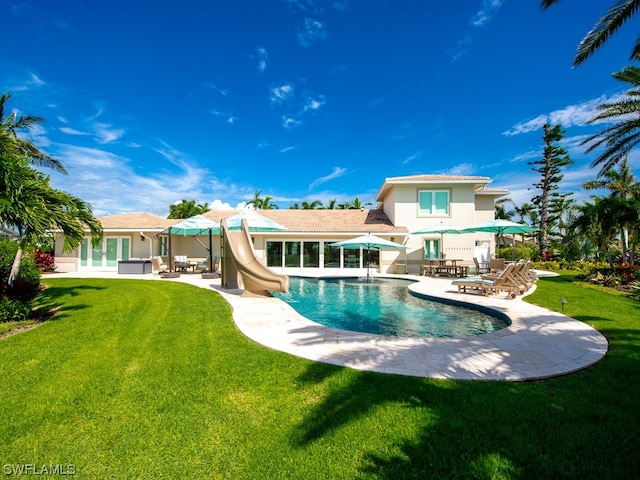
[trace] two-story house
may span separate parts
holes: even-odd
[[[325,275],[361,274],[368,264],[374,265],[382,273],[405,271],[418,274],[425,258],[444,256],[471,264],[474,256],[486,257],[493,249],[494,235],[481,233],[454,235],[416,235],[411,233],[429,225],[444,223],[464,228],[494,219],[494,200],[509,193],[505,189],[486,188],[491,181],[489,177],[437,175],[416,175],[386,178],[376,196],[377,207],[373,209],[345,210],[260,210],[261,214],[284,226],[287,230],[275,232],[251,232],[256,255],[267,266],[277,271],[294,275],[298,273]],[[147,213],[133,213],[100,218],[104,231],[104,240],[94,249],[88,236],[77,250],[65,254],[61,251],[63,239],[56,239],[55,259],[58,271],[97,270],[117,270],[118,261],[159,255],[168,259],[168,228],[178,222]],[[407,246],[406,250],[367,251],[331,247],[331,243],[360,235],[370,233]],[[209,240],[203,236],[171,236],[172,254],[186,255],[191,258],[206,258],[209,254]],[[217,222],[238,212],[233,211],[210,211],[204,215]],[[217,234],[212,241],[212,255],[220,255],[221,238]]]

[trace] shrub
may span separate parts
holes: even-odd
[[[34,257],[36,265],[42,272],[50,272],[55,270],[55,264],[53,255],[50,254],[39,249],[34,250]]]
[[[31,316],[32,310],[32,303],[29,301],[24,301],[7,297],[2,297],[0,300],[0,323],[26,320]]]
[[[18,243],[11,241],[0,241],[0,321],[20,320],[28,318],[31,312],[32,301],[40,291],[40,270],[37,266],[33,255],[28,253],[23,256],[18,274],[13,285],[9,287],[8,280],[13,262],[18,249]]]
[[[623,263],[618,267],[618,272],[621,278],[622,284],[630,284],[634,282],[638,277],[638,270],[636,264]]]
[[[499,258],[512,259],[518,260],[522,259],[527,260],[536,260],[540,257],[538,248],[534,245],[524,245],[520,244],[515,246],[515,250],[512,246],[498,247],[495,255]]]

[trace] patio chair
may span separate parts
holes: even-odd
[[[493,258],[489,260],[489,268],[490,272],[488,273],[495,273],[504,270],[505,266],[505,260],[502,258]]]
[[[513,274],[516,264],[510,263],[503,270],[494,274],[487,274],[482,276],[483,280],[481,287],[484,291],[486,297],[491,294],[497,294],[501,292],[506,292],[508,298],[515,298],[520,291],[521,285],[518,281],[514,279]]]
[[[176,271],[184,271],[191,266],[190,262],[188,260],[186,255],[175,255],[174,258],[174,267]]]
[[[520,292],[520,284],[511,277],[516,264],[510,264],[503,270],[495,274],[486,274],[452,281],[452,285],[458,286],[458,293],[466,292],[466,289],[469,288],[482,291],[485,296],[502,292],[506,292],[508,298],[514,298]]]
[[[160,256],[155,256],[153,257],[152,258],[152,273],[157,273],[159,274],[168,271],[169,267],[165,264]]]
[[[531,284],[525,278],[523,274],[523,270],[525,267],[525,262],[519,262],[514,264],[508,264],[511,268],[511,272],[507,275],[503,283],[512,287],[517,293],[522,294],[526,292],[530,288]]]
[[[213,260],[212,271],[213,272],[209,272],[210,262],[210,256],[205,259],[197,262],[194,267],[194,272],[205,273],[214,273],[218,271],[219,267],[220,257],[216,255]]]
[[[487,262],[481,262],[480,263],[476,256],[472,259],[474,260],[475,270],[476,275],[480,275],[484,273],[488,273],[490,272],[489,263]]]
[[[204,259],[196,262],[197,263],[193,266],[194,272],[200,272],[205,273],[203,272],[208,272],[209,266],[209,257],[208,257]]]

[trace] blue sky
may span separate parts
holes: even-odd
[[[574,191],[578,201],[591,193],[579,193],[582,182],[595,178],[597,170],[587,167],[596,154],[585,155],[578,142],[603,126],[586,125],[599,103],[623,94],[628,88],[610,76],[626,65],[636,32],[629,23],[581,67],[570,68],[579,41],[613,3],[569,0],[543,12],[537,0],[463,0],[455,2],[416,0],[346,0],[128,1],[68,0],[61,2],[26,0],[0,0],[0,27],[7,46],[0,51],[0,90],[14,94],[8,106],[19,112],[42,116],[47,121],[29,134],[31,141],[67,165],[69,176],[50,173],[53,185],[91,202],[96,216],[144,211],[167,216],[169,205],[184,198],[207,202],[212,208],[234,207],[251,199],[258,189],[283,208],[304,201],[352,200],[356,196],[375,205],[374,197],[386,177],[419,174],[485,175],[493,179],[491,186],[508,188],[515,203],[529,202],[537,176],[526,163],[541,157],[543,123],[561,123],[567,132],[563,144],[576,163],[565,170],[564,190]],[[640,175],[640,153],[629,156],[636,175]]]

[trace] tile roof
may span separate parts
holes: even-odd
[[[376,201],[383,202],[392,185],[403,184],[407,185],[432,184],[448,184],[452,183],[473,184],[475,189],[483,188],[487,184],[491,182],[491,178],[483,176],[442,175],[421,174],[423,175],[416,175],[392,177],[385,178],[385,180],[375,197]]]
[[[97,217],[102,225],[103,229],[124,230],[142,229],[149,230],[162,230],[180,221],[173,219],[168,219],[148,213],[142,212],[136,213],[120,214],[111,216]]]
[[[477,194],[484,194],[497,195],[495,194],[502,195],[506,195],[510,193],[511,192],[507,189],[501,188],[487,188],[486,187],[478,189],[474,192]]]
[[[334,232],[373,233],[407,233],[407,229],[403,227],[395,227],[382,210],[296,210],[284,209],[282,210],[260,210],[259,213],[287,227],[289,232],[312,233]],[[148,213],[129,213],[102,217],[98,218],[105,230],[156,230],[160,231],[179,222],[181,219],[168,219]],[[230,210],[224,211],[214,210],[205,213],[204,216],[217,222],[240,212]]]
[[[392,177],[385,178],[385,183],[414,183],[437,182],[483,182],[488,183],[492,180],[488,177],[482,176],[443,175],[422,174],[420,175],[416,175]]]
[[[308,210],[276,209],[274,210],[259,210],[260,214],[288,228],[290,232],[311,233],[333,232],[376,233],[405,233],[409,231],[404,227],[395,227],[383,211],[366,209],[358,210],[354,209],[346,210]],[[205,212],[206,217],[216,221],[229,217],[239,212],[236,211],[214,211]]]

